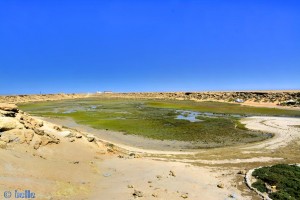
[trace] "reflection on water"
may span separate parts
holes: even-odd
[[[179,115],[177,115],[175,119],[186,120],[190,121],[191,122],[199,122],[204,121],[196,118],[198,117],[208,117],[212,118],[221,117],[231,117],[240,118],[243,116],[236,114],[220,114],[216,113],[202,112],[189,111],[183,110],[176,110],[176,113],[179,113]]]
[[[196,118],[197,116],[198,118],[199,114],[198,112],[190,111],[176,111],[180,113],[175,119],[187,120],[191,122],[197,122],[202,121],[204,120],[200,120]]]

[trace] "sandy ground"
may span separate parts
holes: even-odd
[[[236,151],[247,153],[249,151],[249,158],[222,158],[222,152],[226,152],[225,149],[200,150],[196,153],[208,154],[217,152],[220,158],[211,160],[194,158],[196,152],[184,152],[173,150],[164,151],[130,147],[119,142],[113,144],[125,150],[119,151],[102,143],[100,135],[96,141],[90,142],[85,138],[86,132],[80,132],[83,136],[70,143],[70,138],[66,137],[63,131],[53,130],[54,124],[45,121],[42,129],[55,135],[60,139],[60,143],[42,146],[36,150],[26,144],[13,143],[6,148],[0,148],[0,196],[7,190],[14,194],[15,190],[21,191],[30,190],[36,194],[36,199],[122,199],[126,200],[133,199],[209,199],[213,200],[226,199],[258,199],[257,195],[244,187],[243,176],[236,173],[243,167],[260,161],[262,165],[269,162],[282,160],[282,157],[255,156],[251,152],[280,149],[300,139],[300,129],[294,125],[300,125],[300,118],[268,117],[251,117],[243,120],[248,128],[276,134],[274,138],[261,142],[235,147]],[[181,154],[188,154],[192,157],[188,159],[176,158],[169,159],[165,156],[177,156]],[[225,164],[237,164],[237,167],[226,167]],[[231,147],[227,147],[228,151],[231,151]]]
[[[242,123],[245,123],[247,128],[254,130],[258,130],[269,133],[273,133],[275,136],[267,141],[261,142],[261,144],[254,145],[246,148],[244,149],[254,149],[252,148],[259,149],[274,149],[288,145],[291,141],[300,139],[300,129],[295,126],[300,125],[300,118],[282,117],[250,117],[243,120],[242,119]]]

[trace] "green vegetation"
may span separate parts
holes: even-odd
[[[295,165],[279,164],[270,167],[266,167],[260,168],[255,170],[252,175],[257,178],[257,182],[253,183],[252,186],[256,188],[260,191],[269,193],[269,197],[275,200],[295,200],[300,199],[300,167]],[[266,184],[271,187],[272,186],[274,187],[274,191],[269,191]]]
[[[107,129],[124,132],[126,134],[131,134],[140,135],[151,138],[163,140],[165,139],[170,140],[193,141],[203,144],[214,144],[214,146],[223,146],[233,144],[251,142],[262,140],[271,136],[269,135],[247,130],[244,125],[239,122],[239,118],[228,114],[262,114],[271,113],[275,115],[280,114],[298,115],[299,113],[291,111],[246,107],[234,104],[210,102],[174,101],[167,101],[114,99],[87,98],[87,99],[58,101],[52,102],[43,102],[19,105],[21,109],[35,115],[53,117],[72,117],[77,123],[88,125],[94,128],[101,129]],[[181,113],[177,110],[184,110],[217,113],[225,113],[224,115],[212,116],[201,115],[197,116],[198,122],[191,122],[187,120],[175,119]],[[183,117],[188,117],[188,113],[182,113]]]
[[[219,113],[231,114],[252,115],[258,115],[281,116],[289,116],[300,117],[300,111],[294,110],[286,110],[282,109],[270,108],[258,107],[244,106],[237,104],[217,102],[208,101],[206,102],[184,101],[168,100],[166,101],[151,101],[147,102],[148,107],[149,106],[163,108],[169,108],[185,110],[190,110],[202,112]]]

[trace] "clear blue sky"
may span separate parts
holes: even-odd
[[[192,91],[223,90],[280,89],[300,89],[300,1],[296,0],[222,0],[193,1],[185,0],[168,1],[156,0],[117,1],[109,0],[41,0],[37,1],[29,0],[0,0],[0,94],[48,93],[67,92],[90,92],[106,90],[119,91]]]

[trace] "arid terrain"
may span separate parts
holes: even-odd
[[[90,97],[100,95],[109,98],[150,98],[204,101],[220,101],[233,102],[237,99],[243,99],[245,105],[282,108],[295,110],[299,110],[299,105],[278,106],[277,104],[290,100],[297,101],[300,97],[300,91],[273,91],[271,92],[250,92],[182,93],[120,93],[87,95],[83,94],[40,95],[0,96],[0,105],[0,195],[7,191],[11,192],[13,200],[16,191],[21,193],[28,189],[35,194],[36,199],[198,199],[262,199],[257,193],[248,188],[245,182],[245,176],[248,170],[261,166],[266,166],[278,163],[300,163],[300,118],[292,117],[254,116],[243,118],[241,122],[249,129],[274,134],[272,138],[258,142],[217,148],[189,150],[180,150],[181,142],[169,141],[160,141],[133,136],[127,136],[118,132],[94,129],[88,126],[78,124],[74,121],[32,116],[18,109],[14,104],[27,102],[48,101]],[[156,146],[150,145],[158,142]],[[137,145],[132,145],[133,140]]]

